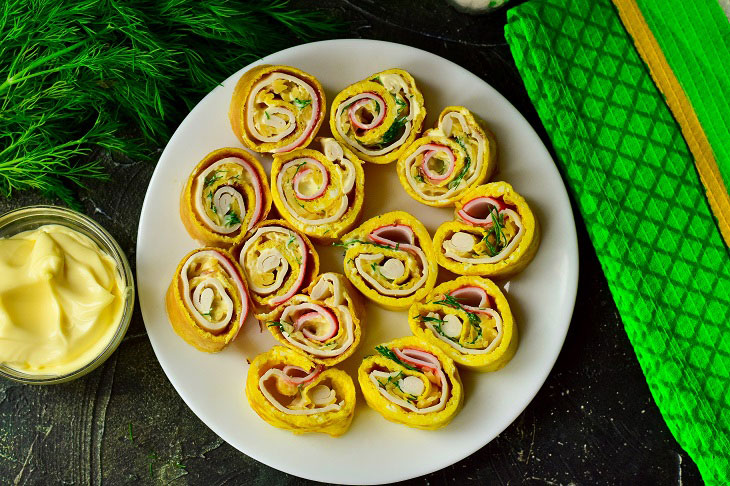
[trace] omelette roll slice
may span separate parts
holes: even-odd
[[[354,413],[356,397],[353,379],[346,372],[333,368],[325,369],[322,365],[314,363],[305,356],[281,346],[275,346],[271,350],[256,357],[249,367],[246,383],[246,393],[248,401],[253,410],[265,421],[273,426],[291,431],[297,434],[320,432],[336,437],[345,433],[350,426]]]
[[[247,288],[240,268],[232,257],[227,251],[215,248],[200,248],[189,253],[178,265],[166,295],[166,308],[169,319],[175,332],[189,344],[202,351],[209,352],[218,352],[234,339],[244,324],[248,311]]]
[[[246,72],[240,79],[235,88],[229,111],[229,117],[234,132],[244,146],[258,152],[275,153],[285,153],[310,144],[322,123],[326,108],[325,94],[319,81],[313,76],[293,67],[278,65],[260,65]]]
[[[411,215],[402,211],[394,211],[371,219],[343,237],[340,243],[335,244],[345,248],[344,263],[345,274],[355,287],[368,298],[382,307],[392,310],[406,310],[414,301],[423,299],[433,288],[437,275],[437,265],[431,239],[425,227]]]
[[[435,288],[423,303],[417,301],[409,310],[409,325],[415,336],[437,346],[460,366],[478,371],[495,371],[505,366],[515,354],[518,343],[518,334],[508,302],[499,288],[489,279],[473,276],[464,276],[451,281],[445,282]]]
[[[248,287],[255,317],[262,321],[267,320],[268,315],[311,283],[319,272],[319,257],[314,247],[307,237],[298,232],[293,226],[282,220],[264,220],[235,242],[232,251],[243,271]]]
[[[460,410],[463,404],[463,388],[455,363],[440,348],[416,337],[404,337],[376,347],[377,354],[365,357],[358,370],[358,382],[368,405],[389,420],[412,427],[428,430],[435,430],[448,424]]]
[[[205,245],[228,248],[239,235],[244,233],[260,221],[266,218],[271,207],[271,196],[266,175],[260,163],[245,150],[236,148],[222,148],[210,153],[197,165],[188,178],[182,194],[180,211],[182,221],[190,236]]]
[[[445,109],[441,114],[437,127],[427,131],[425,135],[408,146],[398,159],[397,171],[401,184],[409,195],[423,204],[438,207],[451,206],[468,189],[485,182],[492,174],[496,166],[496,143],[493,136],[475,117],[466,107],[452,106]]]
[[[363,307],[355,291],[351,287],[343,275],[334,273],[327,273],[319,276],[303,294],[298,294],[279,307],[267,323],[268,328],[279,342],[297,352],[303,353],[314,362],[327,366],[335,365],[351,355],[360,343],[362,332],[361,326],[364,318]]]
[[[437,230],[434,239],[439,264],[450,271],[461,275],[506,276],[514,274],[524,269],[533,258],[539,245],[540,235],[538,222],[524,198],[515,191],[510,184],[503,182],[495,182],[476,187],[466,192],[457,203],[455,209],[456,221],[443,223]]]
[[[274,157],[271,172],[274,204],[284,219],[301,232],[322,242],[329,243],[337,240],[354,226],[362,211],[364,194],[364,174],[361,161],[349,152],[345,152],[339,142],[332,138],[319,138],[323,152],[309,149],[301,149]]]
[[[330,113],[330,126],[333,136],[341,143],[354,152],[357,157],[370,163],[385,164],[395,161],[407,146],[420,134],[426,114],[423,97],[412,76],[406,71],[399,69],[390,69],[371,76],[346,88],[335,97]]]

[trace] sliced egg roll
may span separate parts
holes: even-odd
[[[415,336],[437,346],[459,365],[479,371],[495,371],[505,366],[515,354],[518,343],[518,336],[509,305],[501,290],[491,281],[485,278],[473,276],[463,276],[451,281],[445,282],[435,288],[423,302],[417,302],[409,310],[409,324]]]
[[[410,336],[398,339],[376,347],[377,354],[365,357],[358,370],[358,382],[368,405],[389,420],[419,429],[434,430],[447,425],[462,408],[464,395],[462,384],[454,361],[439,348],[417,337]]]
[[[242,327],[248,312],[248,302],[246,285],[239,266],[226,250],[210,247],[196,249],[185,256],[177,267],[171,283],[166,294],[166,310],[174,331],[189,344],[202,351],[209,352],[218,352],[234,339]]]
[[[248,401],[253,410],[265,421],[273,426],[291,431],[297,434],[320,432],[336,437],[345,433],[350,426],[354,413],[356,399],[354,383],[348,374],[338,369],[332,368],[327,369],[302,355],[282,346],[275,346],[269,351],[259,355],[254,359],[249,368],[246,383],[246,393]]]
[[[309,149],[301,149],[285,154],[275,156],[271,171],[274,204],[282,217],[303,233],[322,242],[330,243],[338,239],[355,225],[362,210],[364,194],[364,174],[361,161],[349,151],[345,152],[339,142],[332,138],[319,138],[323,152]]]
[[[466,192],[457,203],[455,209],[456,220],[444,223],[438,228],[434,237],[434,244],[440,265],[454,273],[462,275],[507,276],[522,271],[533,258],[539,245],[540,235],[538,222],[525,200],[507,182],[495,182],[476,187]]]
[[[436,128],[429,130],[421,137],[408,146],[398,159],[397,170],[400,182],[409,195],[423,204],[439,207],[450,206],[468,189],[483,183],[490,177],[496,166],[496,143],[493,136],[475,117],[466,107],[452,106],[446,108],[441,114]]]
[[[271,196],[266,175],[261,165],[251,154],[240,148],[223,148],[211,152],[197,165],[188,178],[182,193],[180,211],[182,221],[190,236],[205,245],[223,247],[230,247],[236,237],[245,232],[267,216],[271,207]]]
[[[399,69],[390,69],[373,75],[346,88],[335,97],[330,113],[330,126],[333,136],[341,143],[354,152],[356,156],[365,161],[380,164],[385,164],[395,161],[403,151],[420,134],[426,114],[423,97],[417,86],[413,77],[406,71]]]
[[[351,232],[343,236],[340,243],[335,245],[345,247],[344,264],[345,274],[355,287],[368,298],[380,306],[392,310],[405,310],[414,302],[423,298],[432,290],[436,280],[438,268],[430,236],[422,223],[406,212],[394,211],[370,219]]]
[[[244,73],[236,85],[230,107],[229,116],[234,133],[245,146],[257,152],[282,153],[305,147],[312,141],[322,123],[326,109],[326,100],[322,86],[314,76],[293,67],[278,65],[259,65]]]
[[[364,317],[364,308],[357,294],[343,275],[335,273],[326,273],[319,276],[304,293],[296,295],[277,308],[275,312],[269,315],[270,320],[266,322],[267,326],[277,340],[286,346],[298,352],[305,354],[314,362],[328,366],[335,365],[350,356],[360,343],[362,331],[361,327]]]
[[[314,247],[307,237],[298,232],[292,225],[282,220],[265,220],[260,223],[236,240],[232,248],[232,252],[243,270],[248,286],[255,318],[264,321],[271,312],[310,284],[319,272],[319,257]]]

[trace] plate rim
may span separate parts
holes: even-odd
[[[395,42],[372,39],[345,38],[318,41],[300,44],[270,54],[241,68],[226,79],[236,76],[255,66],[267,63],[271,57],[287,54],[292,55],[299,50],[310,49],[315,46],[328,47],[334,45],[351,43],[374,46],[404,48],[416,51],[422,55],[433,56],[466,74],[495,92],[518,116],[539,142],[539,148],[552,164],[552,168],[556,171],[563,190],[559,197],[564,198],[570,214],[570,226],[565,241],[574,250],[567,253],[569,260],[568,269],[575,269],[566,277],[566,295],[570,304],[568,309],[562,309],[568,321],[560,337],[560,347],[548,366],[544,366],[542,374],[535,375],[535,383],[539,383],[534,392],[525,402],[512,408],[513,412],[505,426],[492,438],[460,452],[455,460],[451,457],[444,461],[434,461],[435,465],[424,468],[416,476],[411,473],[393,474],[388,480],[377,483],[341,480],[338,484],[386,484],[421,477],[448,467],[470,456],[485,446],[506,430],[524,411],[534,399],[542,388],[562,351],[573,316],[577,295],[579,272],[579,252],[575,216],[570,196],[562,175],[547,147],[532,125],[510,101],[488,82],[455,62],[421,48]],[[168,371],[170,364],[161,359],[153,340],[149,340],[156,358],[168,380],[183,401],[201,422],[233,448],[259,462],[282,472],[309,480],[331,482],[333,480],[287,469],[286,464],[273,464],[263,458],[254,450],[243,451],[236,445],[227,432],[214,429],[205,418],[206,414],[199,411],[187,397],[188,393],[172,380]],[[162,151],[148,184],[140,213],[135,250],[135,276],[139,282],[140,236],[145,214],[152,210],[148,208],[150,196],[149,188],[160,175],[159,161],[164,158],[177,132],[194,117],[196,112],[225,80],[207,93],[184,118],[175,130]],[[148,325],[142,301],[146,299],[140,291],[138,295],[144,326],[149,338]]]

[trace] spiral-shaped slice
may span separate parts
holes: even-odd
[[[173,328],[178,335],[191,345],[202,351],[209,352],[218,352],[235,338],[243,325],[248,312],[248,299],[246,285],[240,268],[231,255],[225,250],[209,247],[195,250],[186,255],[177,267],[166,295],[166,310]]]
[[[232,248],[232,252],[243,270],[248,286],[254,314],[257,319],[265,321],[274,310],[310,284],[319,272],[319,256],[308,238],[297,231],[292,225],[282,220],[265,220],[237,239]]]
[[[246,393],[249,404],[256,413],[269,424],[298,434],[316,432],[326,433],[334,437],[344,434],[348,429],[353,418],[356,398],[354,384],[348,373],[334,368],[325,369],[322,365],[315,363],[303,355],[281,346],[275,346],[271,350],[256,357],[249,367],[246,383]]]
[[[451,206],[466,190],[487,181],[496,167],[496,143],[490,131],[465,107],[452,106],[446,108],[441,114],[436,128],[429,130],[421,137],[408,146],[398,159],[397,170],[400,182],[409,195],[421,203],[437,207]]]
[[[426,113],[423,97],[411,75],[406,71],[399,69],[390,69],[373,75],[346,88],[335,97],[330,113],[330,126],[333,136],[362,160],[379,164],[389,163],[397,159],[403,151],[420,134]]]
[[[271,196],[266,175],[260,163],[247,151],[237,148],[222,148],[209,153],[192,171],[183,190],[180,206],[181,219],[190,236],[205,245],[228,248],[239,235],[244,233],[268,215],[271,207]]]
[[[296,295],[271,314],[267,326],[277,340],[286,346],[298,352],[306,354],[314,362],[328,366],[339,363],[351,355],[359,344],[362,332],[361,326],[364,316],[364,309],[355,291],[351,287],[343,275],[334,273],[326,273],[319,276],[304,293]]]
[[[307,149],[301,149],[285,154],[275,156],[271,171],[274,204],[282,217],[303,233],[325,243],[330,243],[338,239],[354,226],[362,210],[364,194],[364,174],[361,161],[349,151],[345,152],[339,142],[332,138],[319,138],[323,152]]]
[[[456,220],[444,223],[438,228],[434,237],[434,244],[439,264],[450,271],[462,275],[505,276],[514,274],[524,269],[536,253],[540,239],[539,224],[524,198],[515,191],[510,184],[503,182],[496,182],[479,186],[467,191],[457,203],[455,209]]]
[[[416,302],[409,310],[409,325],[415,336],[437,346],[459,365],[479,371],[495,371],[505,366],[515,354],[518,343],[518,334],[508,302],[499,288],[489,279],[473,276],[463,276],[451,281],[445,282],[436,287],[427,297],[424,302]]]
[[[230,107],[229,116],[234,133],[245,146],[257,152],[284,153],[308,146],[321,126],[326,108],[325,94],[319,81],[313,76],[293,67],[278,65],[260,65],[244,73],[236,85]]]
[[[406,310],[414,301],[423,299],[433,288],[437,275],[437,267],[431,239],[425,227],[411,215],[402,211],[394,211],[371,219],[343,237],[337,245],[345,248],[344,270],[347,277],[358,290],[375,303],[390,310]]]
[[[375,348],[377,353],[365,358],[358,369],[358,382],[368,405],[383,415],[386,419],[412,427],[428,430],[438,429],[448,424],[460,410],[463,404],[463,388],[455,362],[439,348],[417,337],[412,336],[394,340]]]

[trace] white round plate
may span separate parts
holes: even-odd
[[[252,458],[290,474],[319,481],[352,484],[385,483],[417,477],[449,466],[484,446],[507,427],[530,402],[544,382],[561,349],[573,311],[578,277],[578,256],[574,221],[566,190],[551,157],[530,125],[504,97],[475,75],[440,57],[411,47],[372,40],[333,40],[297,46],[271,55],[235,73],[205,97],[182,122],[162,154],[148,188],[139,223],[136,260],[139,297],[146,328],[158,360],[174,387],[193,412],[221,438]],[[465,105],[485,120],[496,135],[500,152],[499,169],[492,180],[507,180],[529,201],[542,227],[542,242],[536,257],[526,270],[510,281],[501,281],[519,326],[520,344],[514,359],[503,369],[494,373],[462,372],[466,398],[464,408],[449,426],[437,431],[420,431],[389,422],[367,406],[360,392],[351,430],[338,439],[321,434],[295,435],[268,425],[249,407],[243,389],[250,359],[274,346],[275,340],[251,316],[234,342],[217,355],[198,352],[175,334],[165,312],[164,295],[179,260],[197,245],[186,232],[179,218],[180,191],[193,167],[211,150],[228,146],[241,147],[228,121],[228,107],[235,83],[244,72],[259,63],[292,65],[318,77],[330,102],[341,89],[376,72],[397,66],[412,73],[425,96],[427,112],[426,127],[432,127],[441,110],[448,105]],[[393,165],[366,164],[364,219],[395,209],[405,209],[423,222],[432,234],[441,222],[451,219],[452,210],[432,208],[411,200],[399,183]],[[374,345],[410,334],[405,313],[388,312],[368,303],[368,315],[360,348],[340,366],[354,377],[362,357],[373,352]],[[342,271],[342,250],[318,245],[323,271]],[[259,156],[268,172],[271,158]],[[440,281],[449,275],[441,268]]]

